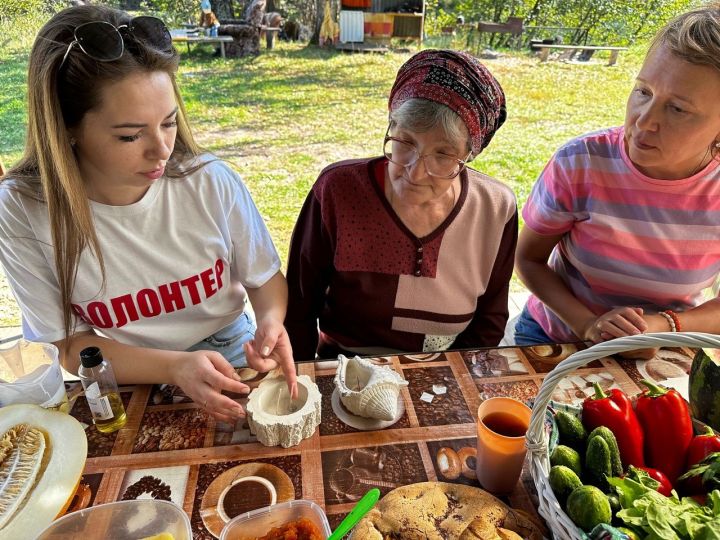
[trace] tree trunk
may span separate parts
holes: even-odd
[[[319,45],[319,37],[320,29],[324,15],[324,10],[325,0],[315,0],[315,19],[312,25],[313,31],[310,43],[314,45]]]
[[[233,0],[211,0],[211,6],[212,10],[218,19],[229,19],[242,18],[243,14],[241,14],[237,18],[234,11]]]
[[[274,12],[276,11],[275,2],[274,0],[267,0],[266,3],[266,13]]]

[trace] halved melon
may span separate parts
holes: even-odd
[[[60,514],[72,498],[82,474],[87,456],[87,439],[83,428],[79,422],[68,414],[44,409],[36,405],[8,405],[0,409],[0,460],[0,512],[3,508],[7,514],[0,532],[0,538],[34,538]],[[44,440],[38,440],[41,435]]]

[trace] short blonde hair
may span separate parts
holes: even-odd
[[[652,53],[657,47],[663,46],[675,56],[692,64],[706,66],[714,68],[720,76],[720,2],[714,2],[706,6],[684,13],[676,17],[664,26],[653,39],[648,54]],[[715,140],[711,145],[709,151],[714,159],[720,159],[719,141]]]
[[[709,5],[681,14],[673,19],[663,27],[653,39],[650,51],[661,45],[665,46],[671,52],[678,57],[690,63],[713,67],[720,72],[720,2],[715,2]]]

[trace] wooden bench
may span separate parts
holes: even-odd
[[[222,58],[226,58],[225,51],[225,43],[232,42],[233,38],[230,36],[187,36],[177,35],[172,37],[172,41],[175,43],[183,42],[187,44],[188,52],[190,51],[190,44],[215,43],[219,43]]]
[[[578,51],[588,51],[607,50],[611,52],[607,66],[615,65],[620,51],[627,50],[627,47],[605,46],[577,45],[538,44],[533,44],[533,48],[540,49],[540,61],[544,62],[548,60],[550,49],[556,49],[568,51],[569,55],[567,59],[571,60]]]

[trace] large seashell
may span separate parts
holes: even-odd
[[[339,363],[334,381],[342,402],[345,407],[355,415],[389,421],[394,419],[398,410],[398,399],[401,387],[409,384],[402,377],[388,366],[377,366],[370,361],[359,357],[348,358],[343,355],[338,356]]]
[[[275,446],[279,445],[285,448],[299,444],[301,440],[312,436],[321,419],[321,395],[317,386],[306,374],[297,377],[298,387],[298,399],[291,400],[285,379],[281,377],[266,379],[250,394],[246,408],[250,430],[264,446]]]

